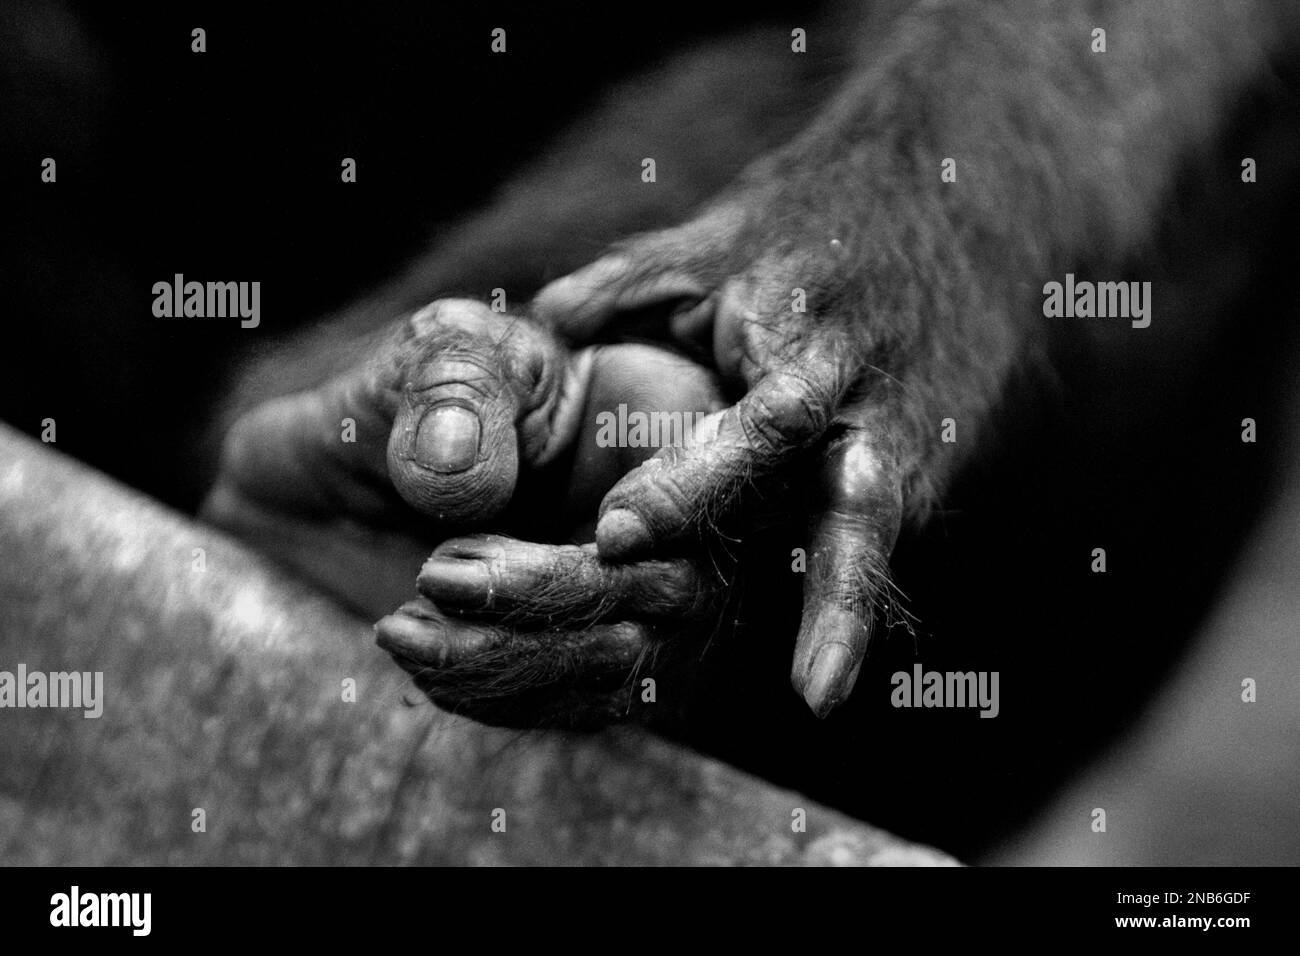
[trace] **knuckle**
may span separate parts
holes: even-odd
[[[687,521],[695,510],[697,495],[693,493],[693,489],[685,483],[676,469],[666,469],[658,473],[647,489],[650,502],[659,516],[675,523],[681,523]]]
[[[826,391],[812,379],[798,372],[782,372],[776,374],[749,394],[739,409],[738,423],[750,445],[764,457],[777,458],[812,441],[822,435],[830,425],[833,403]]]
[[[809,435],[818,435],[828,427],[834,410],[840,400],[838,382],[826,381],[822,377],[795,367],[782,370],[775,375],[776,393],[782,397],[781,410],[791,424],[791,431]]]
[[[762,460],[776,459],[786,451],[787,441],[777,416],[778,412],[764,395],[755,393],[749,403],[738,412],[737,419],[747,449],[751,450]]]
[[[643,465],[636,481],[628,484],[615,499],[611,499],[610,507],[630,506],[647,521],[655,535],[678,530],[690,524],[701,509],[699,484],[684,474],[689,462],[682,462],[670,467],[657,459],[651,459]],[[659,465],[646,467],[657,460]]]

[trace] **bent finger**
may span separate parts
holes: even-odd
[[[666,449],[621,479],[603,500],[596,536],[599,553],[603,559],[624,561],[652,553],[658,548],[690,538],[734,508],[748,484],[776,470],[823,436],[855,373],[857,364],[850,350],[835,347],[830,338],[816,340],[788,362],[763,375],[738,403],[722,413],[704,433],[683,449]]]
[[[682,225],[635,238],[587,266],[551,282],[536,294],[531,306],[532,314],[571,342],[586,344],[605,336],[639,310],[676,301],[687,307],[706,299],[725,273],[738,235],[744,224],[744,210],[721,203]]]
[[[649,626],[638,622],[620,622],[573,630],[519,631],[508,626],[446,617],[426,598],[418,598],[375,624],[376,640],[414,678],[422,690],[447,710],[499,715],[489,722],[511,723],[518,719],[530,720],[562,700],[577,701],[593,692],[609,692],[628,686],[629,677],[654,643]],[[548,720],[567,720],[564,713],[549,715]]]
[[[571,365],[556,342],[531,324],[492,312],[480,303],[467,300],[443,300],[421,311],[411,321],[415,336],[412,352],[403,363],[402,378],[387,449],[388,472],[400,496],[422,513],[446,523],[457,524],[491,519],[505,507],[514,492],[520,464],[541,464],[559,445],[573,441],[584,383],[577,381],[588,364]]]
[[[590,624],[609,617],[693,620],[705,617],[715,609],[723,583],[695,562],[684,559],[615,565],[600,562],[594,545],[543,545],[492,535],[452,539],[439,546],[423,567],[417,581],[418,590],[441,607],[480,617],[506,620],[519,627],[548,627]]]

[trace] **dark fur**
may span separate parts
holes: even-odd
[[[1142,254],[1187,171],[1204,169],[1206,146],[1222,133],[1236,99],[1267,76],[1271,57],[1296,47],[1296,6],[1268,1],[1214,4],[1177,0],[1080,4],[1027,1],[979,4],[955,2],[870,5],[848,54],[821,59],[821,78],[845,68],[838,92],[811,82],[811,72],[774,39],[686,60],[648,84],[634,85],[635,109],[616,98],[562,139],[556,153],[508,186],[487,213],[457,228],[384,293],[293,346],[295,370],[246,378],[237,400],[246,405],[276,391],[310,386],[366,350],[375,325],[438,295],[499,285],[526,293],[599,249],[595,243],[672,223],[719,189],[711,207],[741,210],[735,241],[701,249],[667,246],[644,262],[640,280],[684,269],[708,287],[774,258],[789,267],[779,297],[797,283],[808,290],[812,324],[838,324],[860,356],[864,375],[850,385],[853,397],[876,404],[889,419],[900,459],[905,508],[913,518],[928,514],[955,467],[978,448],[1009,376],[1041,363],[1052,347],[1040,309],[1042,284],[1070,271],[1116,279]],[[553,690],[576,665],[562,651],[547,659],[478,661],[472,671],[441,676],[506,708],[511,695],[526,709],[529,687]],[[671,189],[627,187],[627,141],[669,143],[677,166]],[[1128,328],[1102,322],[1093,326],[1099,349],[1115,348]],[[885,554],[862,573],[880,582],[878,600],[890,603]],[[721,517],[707,502],[693,518],[703,531],[721,533]],[[662,138],[683,116],[707,119],[690,137]],[[1093,27],[1107,29],[1108,53],[1093,54],[1088,48]],[[959,423],[955,446],[937,440],[942,418]],[[939,162],[949,156],[957,161],[957,183],[941,183]],[[842,257],[809,255],[837,238]],[[748,485],[752,476],[736,474],[734,488]],[[826,101],[811,123],[810,102]]]

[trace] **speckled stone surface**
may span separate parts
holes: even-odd
[[[8,864],[796,864],[943,865],[952,861],[631,727],[583,736],[497,731],[438,711],[412,691],[405,676],[374,645],[371,629],[245,548],[0,425],[0,670],[104,672],[104,715],[87,720],[79,710],[0,708],[0,862]],[[806,832],[792,832],[796,809],[806,812]],[[344,699],[348,679],[356,682],[355,703]],[[195,832],[196,810],[201,810],[205,831]]]

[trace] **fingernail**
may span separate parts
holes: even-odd
[[[477,414],[460,405],[443,405],[430,408],[420,421],[415,438],[415,456],[418,463],[436,472],[453,473],[464,471],[473,465],[479,453],[480,423]]]
[[[417,585],[421,592],[435,601],[441,601],[460,606],[481,606],[486,604],[491,588],[491,576],[488,568],[483,562],[471,560],[450,560],[433,558],[425,563],[420,573]]]
[[[643,520],[632,511],[622,508],[616,508],[606,513],[599,521],[596,531],[597,549],[600,557],[610,559],[624,557],[649,550],[653,543],[649,530]]]
[[[386,616],[375,624],[376,642],[384,650],[421,663],[437,663],[443,655],[438,643],[439,632],[427,622],[417,620],[400,613]]]
[[[804,692],[805,700],[818,718],[823,718],[839,703],[844,691],[844,682],[852,667],[852,654],[846,645],[839,643],[828,643],[819,650],[811,668],[809,677]]]

